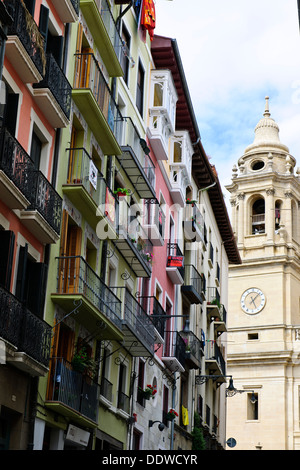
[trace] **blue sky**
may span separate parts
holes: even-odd
[[[297,0],[208,0],[155,0],[156,16],[156,34],[176,38],[184,68],[204,148],[212,163],[216,166],[221,183],[223,187],[231,182],[232,168],[247,146],[253,142],[255,125],[263,115],[266,95],[270,96],[270,109],[271,115],[279,125],[281,142],[289,147],[290,153],[297,159],[297,166],[300,166],[300,38],[297,5]],[[224,188],[225,201],[229,202],[229,192]]]

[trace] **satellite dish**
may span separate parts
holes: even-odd
[[[236,440],[233,438],[229,438],[226,443],[227,443],[228,446],[232,448],[236,446]]]

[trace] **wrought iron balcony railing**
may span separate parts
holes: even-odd
[[[112,396],[113,398],[112,390],[113,384],[105,378],[103,376],[101,379],[100,392],[100,394],[109,401],[112,402]]]
[[[50,355],[51,339],[51,327],[45,322],[31,313],[28,309],[24,308],[22,304],[14,295],[7,291],[2,287],[0,287],[0,335],[4,340],[8,341],[20,351],[25,353],[29,356],[37,361],[44,366],[48,368]]]
[[[44,175],[39,170],[34,170],[32,176],[31,195],[30,199],[31,203],[27,210],[37,210],[44,218],[55,231],[56,233],[60,234],[61,219],[62,203],[62,199]]]
[[[50,370],[47,397],[47,402],[57,402],[70,408],[96,423],[97,421],[99,386],[97,383],[93,382],[91,378],[73,369],[71,364],[63,358],[52,358],[50,361]]]
[[[43,88],[49,88],[49,89],[65,115],[68,120],[70,116],[71,104],[71,98],[72,88],[66,77],[64,73],[57,63],[55,59],[51,53],[46,53],[46,72],[44,77],[42,81],[33,85],[33,87],[38,89]]]
[[[179,332],[175,331],[165,331],[165,342],[163,348],[163,355],[162,359],[167,365],[170,370],[180,370],[180,365],[183,371],[185,368],[186,349],[186,345],[184,341]]]
[[[36,169],[33,162],[30,157],[16,139],[5,129],[2,129],[0,139],[0,147],[1,151],[0,156],[0,167],[26,197],[30,203],[27,210],[37,210],[57,233],[60,234],[61,215],[62,199],[44,175],[40,171]]]
[[[141,198],[155,198],[155,166],[148,153],[144,139],[141,138],[139,133],[131,118],[129,117],[119,117],[117,118],[123,120],[117,124],[123,126],[123,137],[120,143],[122,151],[122,155],[118,157],[121,164]]]
[[[183,279],[184,279],[184,257],[182,252],[178,244],[176,243],[168,243],[167,260],[167,267],[177,267],[177,269]]]
[[[96,168],[90,155],[84,148],[70,148],[66,150],[69,154],[69,163],[67,183],[66,183],[69,187],[82,186],[92,199],[99,209],[99,214],[101,213],[107,217],[115,229],[117,229],[119,221],[119,202],[117,198],[108,186],[101,172]],[[84,202],[86,204],[85,199]]]
[[[109,287],[104,284],[104,283],[88,264],[81,256],[67,256],[55,258],[58,260],[57,287],[57,293],[60,294],[73,294],[71,295],[81,294],[87,299],[116,326],[121,328],[121,303]]]
[[[185,332],[181,330],[180,335],[183,339],[186,347],[185,351],[186,357],[186,362],[190,363],[192,368],[201,368],[201,359],[204,355],[204,348],[205,344],[203,340],[198,338],[192,331]]]
[[[191,303],[195,303],[197,304],[202,303],[203,279],[201,275],[193,265],[185,265],[184,272],[184,283],[181,287],[182,291]]]
[[[117,106],[110,89],[101,70],[98,62],[93,53],[75,53],[75,66],[74,89],[89,89],[92,93],[110,128],[117,140],[120,138],[120,128],[122,128],[122,119]]]
[[[24,149],[14,137],[9,133],[7,129],[3,128],[0,135],[0,168],[24,195],[29,201],[32,194],[32,175],[34,170],[34,164],[30,157]]]
[[[112,14],[110,5],[108,4],[107,0],[101,0],[100,3],[100,10],[101,16],[105,26],[107,32],[109,36],[114,49],[120,63],[123,63],[123,56],[128,54],[128,49],[124,46],[123,41],[118,31],[117,26]],[[96,0],[98,4],[99,0]]]
[[[23,2],[19,0],[4,0],[5,5],[13,19],[13,23],[8,27],[8,36],[13,35],[17,35],[23,46],[41,75],[45,75],[46,59],[44,48],[44,40],[33,18],[27,10]]]
[[[222,375],[226,375],[226,363],[220,348],[216,342],[214,341],[208,341],[210,340],[206,341],[205,352],[205,359],[209,361],[214,360],[218,365]]]
[[[165,324],[167,319],[165,311],[158,300],[153,296],[140,296],[139,298],[141,304],[150,317],[151,321],[162,338],[164,337]]]

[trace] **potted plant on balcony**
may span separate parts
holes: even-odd
[[[177,416],[178,418],[178,413],[172,408],[168,411],[166,418],[169,421],[173,421]]]
[[[125,188],[118,188],[114,191],[114,195],[115,194],[119,197],[129,195],[131,194],[131,191],[129,189]]]
[[[154,387],[150,384],[148,384],[145,389],[143,389],[140,387],[139,386],[139,390],[143,398],[147,400],[151,400],[149,399],[152,398],[152,400],[157,392],[156,388]]]
[[[95,371],[95,363],[88,355],[86,348],[84,346],[77,350],[77,351],[74,355],[71,363],[72,365],[73,370],[74,370],[81,373],[86,373],[90,376],[92,376]]]
[[[197,200],[191,200],[190,198],[186,198],[186,204],[191,204],[192,206],[193,208],[195,204],[196,204]]]

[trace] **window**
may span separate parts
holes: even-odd
[[[35,131],[33,131],[32,138],[30,154],[30,156],[34,163],[35,168],[39,171],[40,165],[41,154],[42,148],[42,143]]]
[[[164,384],[163,391],[163,412],[162,421],[167,427],[169,422],[167,419],[167,414],[169,410],[169,390]]]
[[[9,292],[11,283],[12,267],[14,250],[15,242],[15,237],[14,232],[7,230],[1,230],[0,233],[0,285],[7,289]]]
[[[145,368],[145,364],[140,358],[139,362],[138,377],[138,381],[137,386],[138,384],[137,402],[141,405],[144,406],[145,404],[144,398],[143,398],[141,393],[139,391],[140,389],[144,389],[144,378]]]
[[[252,391],[251,393],[247,393],[247,420],[258,420],[258,394],[256,393],[253,394]],[[252,399],[255,398],[255,400]]]
[[[19,255],[17,275],[15,296],[24,303],[30,312],[43,319],[43,311],[45,299],[47,271],[47,267],[44,263],[36,262],[30,255],[28,251],[28,246],[26,243],[25,246],[20,246],[19,251]]]
[[[143,115],[144,87],[144,83],[145,73],[142,65],[140,61],[139,62],[137,75],[137,79],[136,100],[136,105],[141,115],[142,117]]]
[[[256,234],[265,233],[265,203],[264,199],[260,198],[260,199],[256,200],[253,205],[252,208],[252,234]]]
[[[129,58],[130,52],[130,47],[131,39],[127,29],[123,22],[122,26],[122,30],[121,34],[122,40],[124,44],[124,49],[126,49],[126,53],[121,54],[121,65],[124,75],[123,79],[128,86],[129,75],[129,71],[130,57]]]
[[[112,385],[109,381],[107,377],[109,376],[109,369],[110,353],[108,349],[104,348],[102,352],[102,359],[101,361],[102,363],[100,387],[100,391],[101,395],[107,399],[108,401],[112,402]]]

